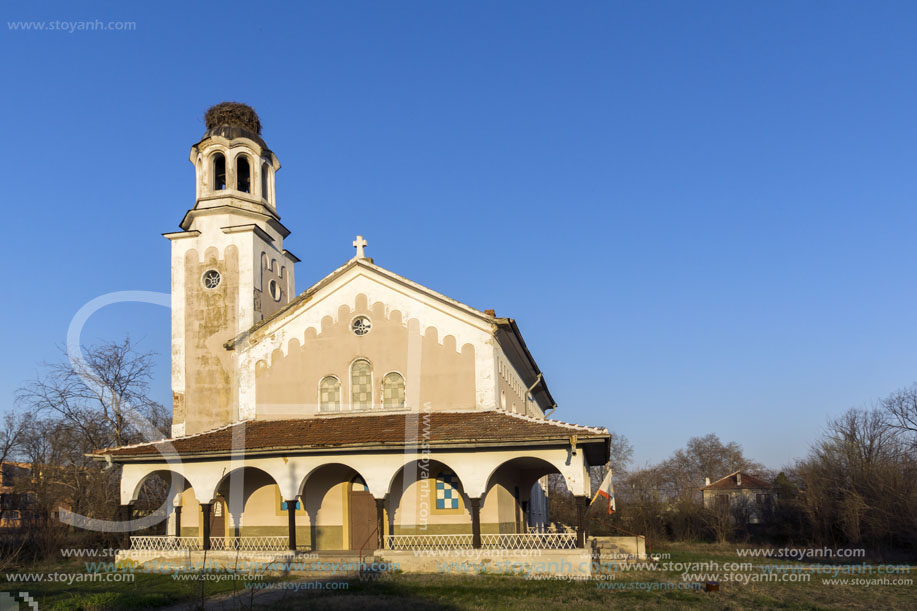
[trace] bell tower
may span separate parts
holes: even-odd
[[[282,246],[289,232],[280,221],[276,203],[275,176],[281,164],[261,137],[261,123],[253,108],[243,104],[224,101],[205,112],[206,133],[190,150],[190,160],[195,168],[195,203],[180,222],[181,231],[164,234],[171,242],[173,436],[192,434],[223,426],[252,415],[238,413],[239,381],[234,352],[224,349],[224,343],[283,308],[295,293],[294,264],[299,260]]]

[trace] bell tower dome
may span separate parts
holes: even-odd
[[[281,164],[261,136],[261,122],[252,107],[231,101],[211,107],[205,114],[206,132],[191,148],[190,159],[195,168],[195,202],[180,223],[181,231],[164,234],[172,243],[172,349],[173,435],[190,434],[212,429],[253,415],[239,413],[239,394],[247,392],[249,384],[239,380],[234,354],[222,345],[288,304],[295,293],[294,264],[299,260],[282,246],[290,232],[280,221],[275,196],[275,175]]]

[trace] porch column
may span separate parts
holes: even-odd
[[[292,552],[297,549],[296,534],[296,523],[295,514],[298,501],[294,499],[293,501],[286,501],[288,516],[288,526],[289,548]]]
[[[125,549],[130,549],[130,533],[126,527],[128,522],[132,521],[134,505],[132,504],[124,504],[120,506],[120,521],[125,527],[120,534],[121,545]]]
[[[206,551],[211,549],[211,544],[210,540],[211,528],[210,519],[211,515],[212,503],[201,503],[202,517],[202,549]]]
[[[588,496],[575,496],[577,515],[577,528],[576,532],[577,538],[577,548],[585,548],[586,532],[586,516],[590,499]]]
[[[481,547],[480,510],[481,504],[481,497],[470,497],[472,520],[472,547],[475,549],[480,549]]]
[[[377,518],[377,549],[384,549],[385,535],[384,531],[385,523],[385,508],[386,498],[375,499]]]
[[[174,536],[181,537],[181,520],[182,506],[175,506],[174,509],[175,521],[175,525]]]

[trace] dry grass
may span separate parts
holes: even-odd
[[[444,574],[438,575],[388,574],[374,581],[361,581],[348,576],[331,578],[298,574],[286,577],[300,582],[301,590],[283,589],[256,592],[254,608],[276,611],[303,609],[382,611],[472,610],[557,609],[605,610],[611,608],[634,609],[720,609],[743,610],[774,609],[806,610],[849,609],[913,610],[917,597],[916,585],[834,585],[823,582],[831,576],[813,575],[810,582],[756,582],[742,583],[721,581],[719,592],[647,589],[646,584],[680,583],[683,579],[679,571],[667,571],[657,569],[617,573],[614,583],[625,589],[602,588],[597,581],[533,580],[513,576]],[[81,609],[140,609],[178,603],[183,607],[194,601],[195,583],[173,580],[169,575],[137,575],[136,583],[28,583],[0,581],[0,590],[29,591],[40,600],[42,608]],[[654,551],[671,554],[664,562],[752,562],[755,566],[748,574],[762,574],[758,565],[781,562],[737,556],[734,546],[675,544]],[[248,608],[249,595],[244,593],[234,602],[220,597],[241,589],[242,583],[214,582],[207,584],[208,608]],[[29,567],[29,571],[81,572],[82,564],[72,563],[53,567]],[[308,584],[342,582],[346,589],[319,589]],[[913,573],[888,577],[914,579]],[[627,590],[627,584],[641,587]],[[869,560],[868,565],[882,562]]]
[[[598,589],[594,582],[530,581],[515,577],[489,576],[394,575],[373,583],[352,582],[348,591],[311,591],[292,593],[270,605],[274,611],[300,609],[353,609],[391,611],[460,610],[571,609],[596,611],[612,608],[635,609],[726,609],[739,610],[784,609],[812,610],[825,609],[856,609],[911,610],[915,606],[915,586],[883,586],[879,587],[829,586],[818,581],[807,584],[754,583],[750,584],[722,584],[720,592],[650,591],[615,591]]]
[[[611,608],[636,609],[728,609],[735,610],[790,609],[798,610],[857,609],[914,610],[917,593],[916,585],[836,585],[823,582],[831,575],[812,575],[810,582],[720,582],[720,592],[602,588],[596,581],[532,580],[512,576],[391,574],[372,582],[350,581],[346,590],[312,590],[289,593],[269,606],[274,611],[286,609],[352,609],[392,611],[486,609],[491,610],[535,609],[540,611],[550,609],[604,610]],[[751,562],[756,566],[749,574],[761,576],[760,564],[777,564],[777,561],[736,557],[735,546],[679,544],[656,552],[670,553],[670,562]],[[680,572],[656,570],[619,573],[614,582],[625,588],[629,586],[647,588],[646,584],[682,582]],[[908,575],[890,575],[889,578],[914,578],[913,572]]]

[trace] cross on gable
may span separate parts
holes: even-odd
[[[357,235],[355,241],[351,244],[357,249],[356,258],[360,259],[365,258],[364,248],[368,245],[367,241],[361,235]]]

